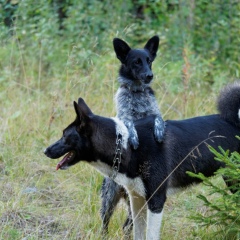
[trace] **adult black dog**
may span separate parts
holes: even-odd
[[[164,204],[166,200],[166,192],[171,188],[180,188],[199,181],[199,179],[190,177],[186,172],[189,171],[197,173],[201,172],[210,177],[219,167],[224,167],[221,162],[214,160],[214,155],[209,151],[208,144],[216,148],[219,146],[226,150],[235,151],[240,151],[240,143],[235,136],[240,134],[240,83],[235,83],[226,87],[219,96],[218,103],[219,114],[204,116],[178,121],[167,120],[165,141],[162,144],[155,141],[153,130],[155,116],[151,116],[135,121],[135,125],[139,139],[139,146],[136,151],[131,148],[128,140],[129,136],[128,130],[121,120],[114,118],[106,118],[93,114],[82,98],[78,99],[78,104],[74,101],[74,105],[77,116],[75,121],[68,126],[63,132],[62,138],[55,143],[48,147],[45,151],[46,156],[54,159],[62,156],[66,154],[62,160],[57,164],[57,169],[66,169],[82,160],[86,161],[93,166],[105,176],[111,177],[115,175],[115,181],[126,188],[130,197],[131,207],[133,218],[134,240],[145,239],[159,239],[160,235],[160,229]]]

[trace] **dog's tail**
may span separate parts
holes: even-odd
[[[227,121],[232,123],[240,127],[240,81],[236,81],[236,82],[229,84],[223,89],[222,90],[218,98],[217,103],[217,107],[219,111],[221,117]]]

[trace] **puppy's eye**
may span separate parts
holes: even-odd
[[[141,64],[141,60],[139,59],[137,59],[134,63],[137,65]]]
[[[150,65],[152,62],[148,57],[147,59],[147,63]]]

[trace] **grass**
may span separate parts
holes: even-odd
[[[115,110],[113,99],[118,86],[116,79],[119,63],[111,48],[103,54],[94,56],[90,58],[77,59],[72,50],[61,54],[65,57],[65,62],[58,59],[58,53],[53,51],[49,62],[49,48],[42,44],[37,45],[31,51],[22,43],[13,38],[8,44],[4,45],[0,51],[1,62],[0,91],[0,106],[1,110],[0,137],[0,239],[101,239],[100,229],[101,223],[99,212],[100,206],[100,189],[103,177],[85,163],[79,164],[66,171],[55,171],[55,167],[58,161],[46,158],[43,153],[44,148],[59,138],[63,130],[75,117],[72,102],[77,101],[78,97],[83,97],[94,113],[106,116],[115,116]],[[160,54],[154,64],[155,80],[153,85],[164,119],[181,119],[194,116],[215,113],[215,99],[219,89],[227,82],[232,81],[227,70],[214,72],[210,64],[197,57],[186,47],[182,60],[173,63],[170,58]],[[208,189],[201,184],[172,196],[167,200],[164,215],[162,230],[163,239],[209,239],[211,229],[204,231],[187,217],[193,211],[206,211],[196,196],[200,193],[207,194]],[[110,225],[109,239],[123,239],[123,234],[121,228],[126,216],[124,206],[120,205],[114,215]],[[221,180],[213,179],[221,184]]]

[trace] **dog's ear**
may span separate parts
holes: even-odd
[[[148,50],[150,53],[152,57],[152,61],[154,60],[157,54],[156,54],[158,50],[159,45],[159,41],[160,41],[159,37],[157,36],[158,35],[154,36],[148,40],[148,41],[144,47],[144,49]]]
[[[75,111],[77,115],[77,117],[80,122],[80,123],[85,122],[90,119],[93,114],[92,112],[85,102],[82,98],[79,98],[77,104],[74,100],[74,105]]]
[[[117,57],[121,62],[123,64],[125,63],[126,59],[126,58],[128,54],[131,49],[128,44],[124,41],[118,38],[114,38],[113,40],[113,44],[115,52]]]

